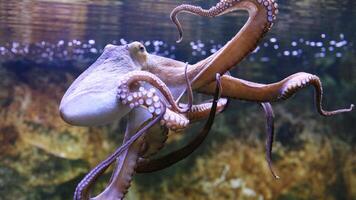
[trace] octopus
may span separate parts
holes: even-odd
[[[254,50],[261,39],[272,27],[278,13],[278,4],[273,0],[222,0],[214,6],[208,9],[186,4],[180,5],[173,9],[170,16],[179,33],[178,43],[183,39],[183,30],[177,15],[183,12],[205,17],[214,17],[224,15],[237,10],[246,10],[250,17],[238,33],[218,51],[201,61],[191,64],[147,53],[145,46],[138,42],[133,42],[127,45],[116,46],[110,44],[105,47],[101,56],[73,82],[62,98],[59,109],[62,119],[70,124],[80,126],[93,126],[106,124],[126,118],[126,130],[124,136],[123,144],[88,173],[77,186],[74,195],[74,200],[93,199],[123,199],[129,188],[134,173],[145,173],[164,169],[178,162],[188,156],[203,142],[212,126],[215,115],[222,112],[227,107],[229,98],[257,103],[261,105],[265,113],[266,123],[266,159],[271,172],[275,178],[279,178],[273,169],[271,156],[274,133],[273,126],[274,116],[271,103],[286,100],[303,88],[310,86],[315,88],[315,104],[318,112],[323,116],[329,116],[352,111],[354,104],[348,108],[331,111],[324,110],[322,106],[322,97],[323,93],[321,81],[318,76],[303,72],[296,73],[276,83],[266,84],[256,83],[234,77],[228,72]],[[160,157],[153,156],[163,148],[170,132],[174,133],[185,131],[191,124],[201,120],[206,120],[204,127],[195,137],[184,146]],[[95,197],[91,197],[90,193],[98,178],[116,161],[115,167],[110,180],[104,191]],[[195,104],[193,100],[193,92],[213,96],[213,99]],[[188,96],[186,104],[181,100],[184,95]]]

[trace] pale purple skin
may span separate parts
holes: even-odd
[[[128,47],[127,45],[121,46],[107,45],[104,50],[103,54],[83,73],[74,81],[63,97],[59,109],[63,120],[70,124],[80,126],[91,126],[107,124],[120,119],[129,113],[130,109],[129,107],[118,102],[116,95],[117,85],[118,80],[124,74],[134,70],[140,70],[142,67],[133,62],[129,55]]]
[[[122,104],[117,98],[118,81],[128,73],[134,71],[149,71],[148,69],[155,71],[161,71],[161,69],[156,69],[156,66],[162,66],[162,62],[168,63],[169,66],[172,62],[181,66],[187,66],[187,64],[162,57],[154,55],[148,54],[145,50],[137,55],[137,52],[133,52],[133,48],[140,45],[144,46],[136,41],[127,45],[118,46],[110,45],[106,46],[102,55],[85,71],[74,81],[63,97],[59,107],[60,114],[65,122],[70,124],[80,126],[92,126],[108,124],[119,120],[130,112],[131,108],[127,105]],[[187,85],[185,81],[188,77],[184,76],[184,71],[179,81],[169,79],[164,81],[170,92],[174,98],[182,94]],[[158,88],[158,95],[163,99],[163,97]],[[195,73],[190,73],[191,77]],[[165,68],[164,63],[162,68]]]
[[[65,121],[73,125],[82,126],[91,126],[102,125],[116,121],[129,114],[132,109],[120,101],[117,97],[118,82],[128,73],[134,71],[139,71],[147,69],[147,57],[149,56],[145,50],[137,52],[133,50],[138,46],[142,47],[144,46],[136,41],[127,45],[120,46],[108,45],[106,46],[102,55],[83,73],[74,81],[63,97],[59,108],[61,116]],[[156,123],[162,118],[162,113],[158,116],[158,120],[144,108],[137,108],[131,115],[126,138],[136,138],[130,140],[117,150],[109,157],[92,170],[78,185],[75,195],[75,199],[85,199],[89,198],[90,188],[95,181],[117,157],[121,157],[122,166],[119,171],[131,170],[132,171],[138,157],[136,154],[141,153],[140,149],[129,150],[130,146],[135,146],[134,142]],[[121,189],[115,192],[115,194],[112,198],[123,196],[128,185],[131,179],[132,173],[127,172],[122,176],[112,178],[114,183],[124,185]],[[178,96],[182,90],[176,90],[182,86],[174,84],[168,91],[173,91],[172,96]],[[107,198],[107,191],[111,192],[115,190],[107,189],[95,199]],[[145,129],[142,129],[141,125],[153,117],[154,124],[147,125]],[[165,102],[162,97],[163,93],[157,93],[161,99],[162,110],[166,110]],[[192,95],[190,91],[188,94],[188,104],[187,109],[190,109],[192,101]],[[153,55],[150,64],[154,66],[156,60],[161,58]],[[186,81],[185,86],[189,83],[187,75],[185,74]],[[166,141],[159,138],[161,135],[157,133],[160,142]],[[120,155],[127,150],[127,155]]]

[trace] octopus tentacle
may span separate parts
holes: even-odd
[[[127,73],[123,79],[118,82],[119,86],[117,92],[117,96],[123,104],[128,104],[132,108],[142,105],[146,106],[151,113],[156,112],[160,112],[159,107],[159,96],[156,94],[156,87],[160,91],[175,112],[182,113],[188,112],[191,107],[193,99],[192,92],[188,77],[187,76],[188,100],[188,105],[185,109],[180,108],[174,100],[174,98],[166,84],[152,73],[144,71],[133,71],[128,73]],[[150,83],[155,88],[151,88],[147,90],[143,87],[139,87],[139,91],[134,92],[130,91],[132,86],[140,81],[144,81]]]
[[[243,1],[244,0],[221,0],[221,1],[216,4],[216,5],[209,9],[203,9],[203,8],[199,6],[195,6],[187,4],[183,4],[179,6],[178,6],[171,12],[170,17],[172,21],[176,26],[178,30],[179,34],[179,38],[177,42],[181,42],[183,38],[183,29],[177,17],[177,15],[181,12],[185,12],[205,17],[213,17],[222,15],[237,9],[238,8],[234,8],[237,4]],[[267,21],[272,22],[275,17],[275,13],[272,12],[272,8],[272,6],[269,1],[265,0],[258,0],[257,2],[263,5],[265,5],[268,10],[271,11],[267,13]]]
[[[128,73],[127,73],[123,79],[118,82],[119,86],[117,91],[117,95],[118,99],[120,99],[123,104],[128,104],[132,108],[142,105],[148,106],[150,112],[154,111],[156,106],[153,104],[157,102],[157,108],[159,104],[159,97],[156,93],[156,87],[161,92],[168,102],[173,109],[178,112],[183,112],[177,105],[174,101],[174,99],[167,86],[157,77],[151,73],[143,71],[133,71]],[[140,81],[144,81],[149,83],[155,87],[148,90],[141,86],[138,91],[134,92],[130,88]]]
[[[308,73],[303,72],[299,72],[288,77],[279,82],[270,84],[260,84],[251,82],[225,75],[221,77],[222,86],[224,89],[222,96],[238,99],[250,101],[261,102],[270,102],[284,100],[290,97],[294,94],[301,89],[306,87],[310,85],[315,87],[315,101],[316,107],[319,113],[324,116],[329,116],[341,113],[353,111],[354,106],[355,105],[351,104],[350,108],[344,109],[340,109],[333,111],[325,111],[322,106],[322,98],[323,92],[321,83],[320,79],[316,76]],[[199,89],[199,91],[208,94],[212,94],[215,83],[212,83],[207,86]]]
[[[168,138],[169,128],[162,126],[159,123],[148,130],[146,135],[145,138],[145,144],[143,151],[142,151],[140,156],[146,158],[154,155],[160,150],[164,147],[165,143],[166,142]]]
[[[154,117],[152,121],[151,121],[134,135],[126,142],[107,158],[99,164],[87,174],[77,186],[74,195],[74,200],[79,200],[88,199],[90,194],[90,190],[100,175],[102,175],[107,168],[116,160],[116,158],[131,146],[133,142],[135,142],[139,137],[143,136],[148,129],[161,120],[164,114],[166,109],[166,106],[162,101],[161,106],[162,112],[158,115]]]
[[[273,109],[270,103],[261,103],[262,106],[264,110],[266,119],[266,135],[267,133],[266,142],[266,158],[270,171],[275,178],[277,179],[281,178],[274,172],[272,162],[272,151],[274,132],[274,116]]]
[[[129,188],[132,180],[132,177],[135,172],[134,170],[136,166],[138,158],[139,158],[140,152],[145,141],[143,137],[137,139],[132,145],[117,158],[117,162],[118,162],[116,170],[113,173],[111,181],[110,179],[110,184],[106,187],[104,191],[95,197],[89,199],[93,200],[104,200],[119,199],[123,199]]]
[[[161,126],[159,130],[156,129],[159,127],[153,127],[148,131],[147,136],[145,140],[147,145],[148,150],[145,150],[143,157],[147,157],[151,156],[157,152],[157,151],[163,147],[163,141],[167,140],[168,129],[175,131],[181,129],[185,128],[188,126],[180,127],[171,127],[167,126],[167,123],[173,124],[178,124],[180,123],[169,121],[165,121],[161,120]],[[196,105],[192,105],[192,109],[187,113],[185,114],[188,119],[184,119],[189,123],[200,120],[204,119],[209,118],[214,101],[213,98],[206,103]],[[223,112],[226,108],[228,104],[228,99],[224,98],[219,98],[216,109],[215,113],[217,114]],[[173,113],[180,116],[179,118],[183,117],[182,114]],[[167,109],[166,114],[171,110]],[[157,144],[157,135],[159,139],[160,138]],[[162,132],[162,134],[157,134],[157,132]],[[151,146],[153,142],[154,147]],[[153,135],[153,138],[149,137]],[[164,136],[162,139],[162,135]]]
[[[214,103],[213,99],[211,102],[202,103],[197,105],[193,105],[192,108],[187,114],[188,119],[192,122],[197,121],[204,119],[206,119],[209,115],[211,111],[212,105]],[[220,98],[217,103],[216,113],[220,113],[224,111],[226,108],[228,104],[228,99],[226,98]]]
[[[144,136],[139,138],[125,151],[116,159],[117,161],[113,172],[108,185],[105,190],[95,197],[90,199],[95,200],[104,200],[123,199],[129,188],[131,184],[132,178],[135,172],[134,170],[138,159],[147,148],[146,145],[152,138],[151,130],[159,131],[155,128],[160,127],[158,123],[147,130]],[[126,127],[124,139],[123,143],[126,143],[130,138],[133,135],[139,130],[147,123],[146,119],[149,120],[149,115],[144,114],[146,111],[143,109],[135,109],[128,115],[128,119]],[[160,143],[164,141],[156,141]],[[146,121],[145,124],[141,122]]]
[[[187,127],[190,122],[183,114],[177,113],[169,109],[167,109],[165,114],[162,120],[161,121],[161,125],[166,127],[174,131],[181,130]]]
[[[281,93],[279,97],[279,99],[286,99],[288,98],[294,94],[299,90],[310,85],[314,86],[315,90],[315,101],[316,107],[320,115],[327,116],[335,115],[340,113],[349,112],[353,110],[354,106],[355,105],[351,104],[349,109],[340,109],[332,111],[325,111],[322,107],[322,101],[323,91],[322,84],[320,80],[317,76],[309,74],[310,75],[304,74],[301,76],[297,76],[293,79],[289,80],[281,89]]]
[[[138,173],[146,173],[160,170],[168,167],[182,160],[195,151],[201,144],[207,136],[211,128],[215,118],[216,110],[217,112],[218,101],[221,95],[222,88],[220,82],[220,75],[216,73],[216,80],[217,84],[212,105],[207,122],[205,123],[204,127],[200,133],[190,142],[185,146],[164,156],[152,160],[148,159],[141,159],[138,164],[135,170]]]
[[[241,30],[223,47],[212,55],[192,66],[194,72],[198,69],[199,73],[192,81],[192,86],[194,89],[202,87],[214,81],[214,74],[218,73],[223,74],[237,64],[256,48],[257,44],[260,40],[271,28],[278,12],[278,4],[273,0],[222,0],[210,9],[203,9],[200,7],[186,4],[176,7],[171,14],[171,18],[177,27],[182,36],[182,29],[177,16],[181,12],[186,12],[197,15],[212,17],[219,16],[237,10],[246,10],[249,14],[248,20]],[[235,55],[232,58],[231,55]]]
[[[190,111],[192,107],[193,103],[193,92],[189,79],[187,71],[188,69],[189,63],[187,62],[185,67],[185,71],[184,73],[187,87],[186,88],[188,95],[188,104],[185,106],[186,110],[186,111]]]

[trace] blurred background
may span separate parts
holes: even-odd
[[[191,63],[201,60],[218,50],[242,27],[247,18],[247,13],[239,12],[211,19],[188,15],[180,15],[186,37],[181,44],[174,43],[179,35],[168,16],[173,8],[182,3],[191,3],[208,8],[218,1],[206,0],[183,1],[163,0],[0,0],[0,199],[71,199],[76,185],[88,171],[122,143],[123,122],[101,127],[84,128],[67,125],[59,118],[58,107],[61,98],[71,82],[97,58],[106,44],[125,44],[136,40],[144,43],[149,52]],[[313,103],[313,89],[302,90],[288,101],[273,103],[275,111],[276,132],[273,155],[276,171],[281,176],[281,180],[274,180],[269,171],[265,159],[264,145],[265,137],[265,123],[264,114],[258,104],[238,101],[232,101],[227,111],[218,116],[207,140],[194,154],[178,164],[157,173],[136,175],[126,199],[254,199],[258,200],[269,199],[287,200],[302,199],[348,200],[356,199],[356,112],[326,118],[318,115]],[[348,107],[350,103],[356,103],[356,33],[356,0],[279,0],[280,12],[273,28],[250,55],[231,72],[234,76],[256,82],[267,83],[278,81],[296,72],[303,71],[319,75],[324,85],[324,106],[329,109]],[[186,142],[203,124],[198,124],[189,131],[170,140],[165,151],[177,148]],[[107,180],[102,179],[95,190],[100,191],[105,185]]]

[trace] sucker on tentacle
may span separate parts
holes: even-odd
[[[272,107],[270,103],[261,103],[261,105],[263,108],[265,113],[266,121],[266,158],[270,171],[275,178],[277,179],[281,178],[274,172],[272,161],[272,150],[274,135],[274,115]]]
[[[147,82],[159,90],[168,102],[174,111],[180,113],[185,113],[190,110],[192,105],[193,97],[191,86],[187,74],[187,63],[186,67],[185,74],[187,84],[188,96],[188,105],[184,108],[180,108],[178,104],[175,101],[168,87],[164,82],[153,74],[149,72],[143,71],[133,71],[128,73],[119,81],[118,85],[117,96],[123,104],[128,104],[132,108],[139,106],[146,106],[150,113],[154,113],[158,114],[162,111],[159,110],[159,97],[156,93],[156,89],[152,88],[147,91],[143,86],[139,87],[139,91],[134,92],[130,91],[133,85],[141,81]]]
[[[90,191],[93,185],[99,177],[99,176],[103,174],[108,167],[113,163],[120,154],[124,151],[135,141],[140,137],[144,135],[148,129],[161,120],[165,112],[166,108],[165,104],[161,101],[161,108],[162,112],[158,115],[153,115],[155,116],[153,120],[151,121],[134,135],[125,143],[117,149],[116,148],[115,152],[99,164],[87,174],[77,186],[74,195],[74,200],[85,200],[89,199]]]
[[[166,127],[174,131],[181,130],[187,127],[190,121],[182,114],[176,113],[169,109],[167,109],[165,114],[163,118],[160,123],[161,123],[161,125]]]
[[[237,10],[243,10],[247,11],[249,16],[247,21],[237,34],[219,50],[207,58],[198,62],[191,67],[201,69],[192,81],[192,85],[193,89],[204,87],[208,84],[214,82],[214,75],[217,73],[223,74],[238,64],[250,53],[257,47],[258,43],[271,28],[278,12],[278,6],[274,0],[245,0],[235,1],[225,0],[215,6],[210,11],[217,11],[214,13],[204,9],[203,11],[209,13],[211,17],[218,15],[222,15]],[[192,13],[188,8],[180,8],[184,11]],[[172,19],[176,18],[176,14],[173,11]],[[196,12],[195,14],[201,15],[205,13]],[[178,14],[180,10],[178,7],[176,12]]]
[[[217,81],[214,97],[208,119],[200,133],[197,134],[194,139],[185,146],[166,155],[159,158],[153,159],[152,160],[148,159],[141,159],[138,164],[135,170],[138,173],[145,173],[157,171],[168,167],[182,160],[195,151],[201,144],[207,136],[213,124],[215,117],[217,109],[219,98],[220,98],[222,89],[220,81],[220,75],[216,73],[216,83]]]
[[[172,21],[176,26],[179,33],[179,38],[177,41],[177,43],[181,42],[183,38],[183,30],[181,24],[178,19],[177,16],[180,12],[185,12],[205,17],[213,17],[222,15],[226,13],[231,12],[234,10],[234,6],[240,2],[242,2],[245,0],[222,0],[215,5],[217,6],[214,6],[209,9],[203,9],[203,8],[199,6],[195,6],[187,4],[183,4],[179,6],[178,6],[171,12],[170,17]],[[267,20],[270,24],[270,25],[269,29],[273,24],[272,22],[276,19],[276,14],[278,14],[278,4],[274,1],[276,0],[256,0],[256,2],[265,7],[267,11],[267,17],[266,15]]]
[[[341,113],[348,112],[352,111],[355,105],[351,104],[349,109],[340,109],[332,111],[325,111],[322,107],[322,101],[323,93],[322,84],[320,80],[317,76],[300,72],[302,73],[297,73],[294,77],[286,82],[281,89],[281,93],[279,97],[278,98],[283,100],[287,99],[297,92],[297,91],[310,85],[314,86],[315,90],[315,101],[316,107],[320,115],[325,116],[330,116]]]
[[[222,85],[224,89],[223,96],[226,96],[237,99],[258,102],[272,102],[276,101],[285,100],[290,97],[294,94],[301,89],[306,87],[310,85],[314,86],[315,90],[315,104],[318,111],[321,115],[325,116],[329,116],[341,113],[353,111],[354,106],[352,103],[349,109],[341,109],[333,111],[325,111],[322,107],[322,86],[320,80],[317,76],[307,73],[303,72],[299,72],[288,77],[278,82],[270,84],[261,84],[248,81],[236,78],[227,75],[221,76]],[[213,93],[214,84],[212,83],[203,88],[199,89],[199,91],[204,93],[211,94]]]
[[[123,79],[119,81],[118,85],[119,85],[117,92],[117,96],[120,101],[124,104],[128,104],[132,108],[142,105],[147,107],[150,113],[160,112],[155,108],[159,108],[159,97],[156,93],[156,88],[150,88],[150,90],[146,90],[145,88],[141,86],[138,91],[134,92],[131,91],[131,87],[136,83],[140,81],[144,81],[149,83],[155,87],[159,89],[170,105],[174,110],[181,113],[186,112],[180,109],[174,101],[174,99],[167,86],[159,78],[152,74],[148,72],[142,71],[133,71],[126,74]]]
[[[190,111],[192,107],[193,95],[191,86],[187,74],[187,70],[188,64],[186,64],[185,71],[185,75],[187,87],[188,95],[188,104],[183,107],[185,108],[180,108],[178,103],[175,102],[173,97],[165,83],[151,73],[143,71],[134,71],[129,73],[124,76],[126,77],[119,81],[119,86],[117,92],[117,96],[120,101],[124,104],[128,104],[130,108],[134,108],[140,106],[146,107],[148,111],[152,114],[158,115],[162,112],[160,108],[160,98],[156,93],[156,89],[152,88],[146,90],[143,86],[139,87],[138,91],[131,91],[132,86],[140,81],[145,81],[149,83],[159,89],[159,90],[170,104],[173,110],[168,107],[161,122],[161,125],[173,130],[177,130],[182,129],[187,127],[190,121],[182,114]]]
[[[187,115],[188,119],[192,122],[201,120],[206,118],[206,116],[208,116],[211,111],[212,104],[214,103],[212,99],[211,102],[202,103],[197,105],[193,105],[191,111],[187,113]],[[228,99],[226,98],[220,98],[217,103],[217,106],[216,113],[220,113],[224,111],[226,108],[228,104]]]

